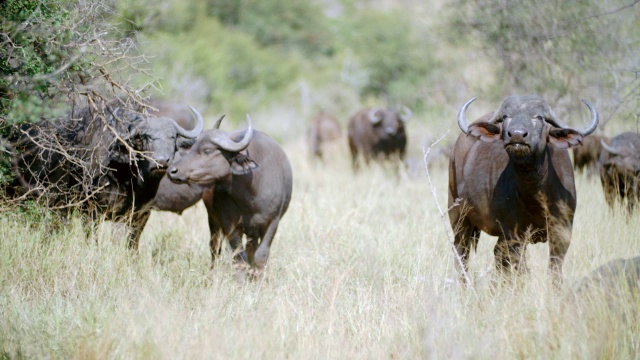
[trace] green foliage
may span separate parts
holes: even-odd
[[[64,25],[68,20],[69,12],[56,1],[8,0],[0,5],[3,32],[6,36],[4,44],[0,49],[0,82],[0,116],[3,120],[4,125],[13,123],[35,121],[42,116],[49,114],[54,106],[57,94],[55,90],[60,79],[54,75],[57,69],[64,67],[75,54],[74,50],[64,46],[73,40],[72,33]]]
[[[331,33],[327,26],[327,21],[320,7],[310,0],[289,2],[278,0],[242,0],[240,4],[239,16],[237,24],[238,28],[250,35],[262,46],[281,46],[288,50],[297,50],[309,56],[322,55],[330,55],[333,51]]]
[[[198,12],[198,4],[191,1],[173,1],[169,2],[162,0],[122,0],[119,5],[116,18],[122,29],[127,35],[132,37],[139,32],[152,33],[157,31],[176,32],[188,31],[193,24]]]
[[[419,88],[429,84],[428,80],[437,63],[431,53],[432,49],[427,38],[419,38],[415,26],[410,22],[407,14],[401,11],[383,12],[368,10],[358,12],[344,19],[338,26],[337,31],[340,35],[340,48],[346,51],[352,51],[357,61],[367,76],[367,80],[360,90],[362,96],[376,96],[383,97],[392,102],[401,102],[413,104],[421,99],[415,98]]]
[[[303,81],[318,93],[331,93],[336,86],[361,96],[365,101],[399,103],[414,107],[424,101],[425,88],[431,85],[437,64],[433,52],[432,40],[426,30],[407,20],[409,15],[403,11],[346,10],[333,18],[327,17],[320,3],[312,0],[285,2],[273,0],[202,0],[191,3],[189,11],[198,15],[189,17],[179,14],[178,1],[163,2],[165,8],[176,9],[175,18],[190,18],[188,27],[162,27],[160,18],[146,22],[135,20],[150,25],[140,26],[139,39],[145,53],[154,56],[154,73],[161,77],[160,83],[164,98],[189,98],[196,83],[201,82],[205,88],[203,99],[217,112],[223,111],[233,118],[243,118],[244,114],[275,103],[291,103],[292,96],[297,97],[298,82]],[[145,12],[148,19],[153,19],[154,0],[121,0],[128,13]],[[134,19],[141,16],[131,15]]]
[[[281,94],[298,72],[296,61],[275,50],[261,47],[249,36],[241,32],[225,29],[216,19],[206,18],[196,22],[190,31],[176,34],[160,32],[142,38],[147,45],[145,51],[159,60],[154,63],[155,71],[161,74],[171,74],[177,63],[181,63],[184,74],[173,74],[173,76],[204,79],[209,88],[208,102],[218,111],[224,111],[242,115],[252,111],[255,107],[274,100],[274,94]],[[176,89],[171,89],[164,79],[159,81],[170,96],[175,95]]]

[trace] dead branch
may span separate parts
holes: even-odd
[[[463,262],[458,253],[455,246],[453,233],[449,223],[447,222],[446,215],[451,209],[447,209],[446,214],[442,209],[437,197],[437,192],[432,182],[429,169],[429,155],[433,147],[447,136],[450,130],[448,130],[428,146],[423,149],[423,153],[424,155],[423,160],[426,172],[428,183],[442,222],[450,245],[456,260],[460,266],[463,275],[467,283],[475,293],[475,290],[470,278],[464,268]],[[452,207],[459,206],[458,198]]]

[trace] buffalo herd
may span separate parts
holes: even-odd
[[[173,103],[154,102],[147,110],[125,105],[119,99],[71,111],[64,119],[14,127],[6,140],[16,155],[12,160],[14,178],[4,189],[9,199],[44,199],[47,208],[61,211],[64,216],[77,211],[92,225],[98,218],[126,223],[130,227],[129,247],[137,249],[141,233],[153,209],[180,214],[202,199],[208,215],[211,257],[214,261],[221,252],[223,239],[229,244],[241,279],[260,277],[267,263],[275,234],[291,200],[293,181],[291,165],[283,148],[267,134],[254,129],[248,115],[246,129],[229,133],[220,130],[222,115],[210,130],[204,131],[204,121],[197,109]],[[538,96],[508,96],[495,110],[469,123],[465,113],[475,97],[459,109],[457,122],[461,131],[449,154],[448,213],[454,236],[455,262],[463,282],[471,280],[467,273],[470,251],[476,249],[481,231],[499,238],[494,249],[496,269],[503,274],[526,272],[525,250],[527,243],[549,243],[549,266],[556,279],[561,279],[562,265],[570,243],[576,204],[575,172],[599,173],[607,203],[612,207],[622,201],[631,215],[640,201],[640,134],[628,132],[611,138],[593,134],[599,123],[598,111],[588,102],[583,100],[591,116],[583,129],[574,129],[564,124],[544,99]],[[356,173],[372,161],[403,163],[407,150],[407,132],[405,124],[413,114],[407,107],[362,108],[349,119],[346,131],[352,169]],[[310,120],[306,131],[311,156],[322,159],[325,144],[342,138],[341,123],[329,113],[321,112]],[[61,147],[43,146],[48,142]],[[569,151],[570,147],[573,151],[573,165]]]

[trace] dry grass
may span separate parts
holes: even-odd
[[[79,221],[53,230],[43,225],[29,223],[24,217],[6,213],[0,217],[0,357],[57,358],[502,358],[636,358],[640,350],[638,322],[629,320],[640,310],[640,303],[631,296],[612,312],[601,293],[579,306],[570,297],[571,285],[602,263],[614,258],[640,254],[640,224],[637,217],[629,221],[607,209],[598,181],[578,177],[579,198],[572,243],[564,265],[564,288],[555,291],[547,273],[548,245],[528,246],[529,275],[516,285],[503,284],[492,290],[494,239],[482,235],[477,252],[471,259],[471,273],[477,284],[475,294],[457,284],[453,256],[425,177],[374,167],[353,176],[343,143],[328,153],[340,155],[325,165],[309,163],[301,140],[286,145],[295,172],[294,197],[273,244],[265,282],[237,285],[228,254],[211,271],[209,267],[206,212],[201,204],[181,216],[156,212],[144,231],[139,255],[128,252],[123,234],[107,224],[89,240]],[[444,166],[434,166],[431,173],[441,203],[446,203],[447,173]],[[420,149],[415,147],[410,155],[421,159]]]

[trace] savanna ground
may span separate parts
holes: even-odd
[[[564,264],[564,284],[556,290],[547,271],[548,247],[545,243],[527,247],[529,274],[516,284],[497,282],[493,264],[494,238],[483,235],[470,264],[476,287],[466,288],[458,283],[453,256],[446,231],[425,175],[421,145],[426,129],[409,122],[412,169],[395,174],[392,170],[376,165],[354,176],[348,161],[346,139],[328,151],[326,163],[310,163],[302,137],[283,142],[294,169],[294,195],[289,209],[282,221],[274,243],[264,281],[238,284],[228,251],[211,270],[210,266],[206,212],[201,204],[180,215],[154,212],[143,234],[139,255],[128,250],[123,232],[107,223],[89,238],[80,220],[56,227],[5,210],[0,216],[0,353],[3,358],[487,358],[637,358],[640,353],[640,326],[633,316],[640,311],[640,303],[623,290],[612,310],[601,292],[579,304],[571,297],[573,285],[589,272],[610,259],[640,254],[640,224],[636,215],[630,220],[606,207],[599,180],[577,175],[578,204],[571,246]],[[434,159],[431,175],[439,204],[446,209],[447,171],[443,161]],[[451,115],[451,130],[444,141],[453,141],[458,132]]]

